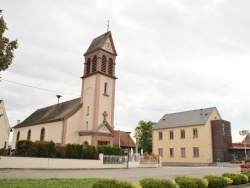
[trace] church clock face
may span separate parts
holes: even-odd
[[[109,43],[105,43],[105,45],[104,45],[106,50],[110,51],[111,49],[111,44]]]

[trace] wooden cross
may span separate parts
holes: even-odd
[[[101,114],[105,117],[104,118],[103,122],[107,122],[106,118],[108,115],[108,114],[105,110],[103,114]]]

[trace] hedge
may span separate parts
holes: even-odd
[[[207,188],[208,186],[208,180],[207,180],[203,178],[186,177],[184,176],[179,176],[175,177],[175,182],[178,184],[180,188]]]
[[[208,188],[223,188],[227,186],[227,180],[223,177],[221,176],[210,175],[203,177],[208,180]]]
[[[233,183],[231,184],[235,185],[246,184],[248,181],[248,177],[246,175],[242,174],[225,173],[224,173],[222,175],[223,177],[227,177],[231,179],[232,179]]]
[[[92,187],[93,188],[134,188],[133,184],[129,182],[124,181],[120,181],[113,179],[114,180],[106,179],[102,179],[104,180],[100,180],[95,183],[94,184]]]
[[[107,146],[99,146],[97,147],[88,145],[72,144],[68,144],[64,145],[56,144],[52,141],[39,141],[33,142],[29,140],[19,140],[21,141],[17,141],[16,147],[18,156],[36,157],[57,158],[63,158],[84,159],[98,159],[99,157],[99,153],[104,153],[104,155],[123,155],[123,151],[119,147]]]
[[[160,187],[169,188],[179,188],[179,186],[174,182],[170,180],[162,179],[146,178],[140,180],[140,184],[142,188],[162,188]]]

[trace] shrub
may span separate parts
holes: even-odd
[[[179,186],[174,182],[170,180],[160,179],[149,178],[145,178],[140,180],[140,184],[142,188],[157,188],[161,187],[168,188],[179,188]]]
[[[221,175],[224,177],[227,177],[231,179],[232,179],[233,183],[232,183],[233,185],[246,184],[248,181],[248,177],[245,175],[241,174],[225,173]]]
[[[204,178],[208,180],[208,188],[223,188],[227,186],[227,180],[222,177],[222,176],[209,175],[204,177]]]
[[[206,179],[196,178],[191,177],[177,176],[176,178],[175,176],[175,181],[179,186],[181,188],[207,188],[208,186],[208,181]]]
[[[243,161],[239,160],[234,159],[234,160],[231,161],[231,163],[241,163]]]
[[[243,172],[240,174],[243,174],[247,176],[248,178],[249,183],[250,181],[250,172]]]
[[[83,157],[83,145],[77,144],[67,144],[66,146],[65,153],[65,157],[67,158],[82,159]]]
[[[28,156],[32,155],[33,145],[32,141],[28,140],[19,140],[19,142],[18,140],[16,144],[16,148],[18,151],[18,155],[23,156]]]
[[[223,177],[227,182],[227,186],[230,186],[233,182],[233,180],[228,177]]]
[[[250,159],[246,159],[245,162],[246,163],[250,163]]]
[[[93,184],[95,185],[91,186],[94,188],[132,188],[134,187],[133,184],[125,181],[120,181],[113,179],[114,180],[110,179],[104,179],[100,180]]]
[[[49,157],[47,158],[55,157],[56,153],[55,144],[53,141],[37,141],[33,143],[34,153],[33,155],[37,157]]]
[[[9,152],[9,150],[4,148],[1,148],[0,151],[0,155],[5,156],[7,156]]]

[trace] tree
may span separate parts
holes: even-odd
[[[8,40],[10,39],[3,36],[3,35],[6,30],[8,30],[7,26],[3,18],[2,14],[2,10],[0,10],[0,45],[0,72],[6,70],[12,62],[12,61],[14,57],[14,53],[13,53],[16,48],[17,50],[18,45],[17,40],[12,41]]]
[[[152,129],[155,124],[155,122],[148,121],[148,122],[141,120],[138,124],[138,125],[135,129],[135,133],[138,135],[139,139],[139,150],[142,149],[143,149],[144,152],[152,153]]]

